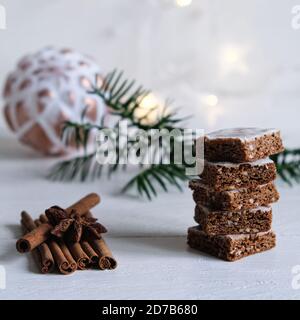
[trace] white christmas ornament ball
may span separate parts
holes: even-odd
[[[106,108],[101,98],[88,92],[95,84],[100,85],[102,80],[100,69],[93,59],[70,49],[57,49],[49,47],[30,55],[23,57],[19,62],[16,69],[8,76],[3,93],[5,103],[4,112],[5,118],[9,126],[16,134],[20,141],[43,153],[52,155],[66,153],[66,148],[61,138],[61,130],[64,122],[69,120],[80,122],[84,111],[85,121],[92,123],[99,123],[105,112]]]

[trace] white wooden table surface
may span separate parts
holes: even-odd
[[[186,192],[163,194],[151,203],[130,197],[115,195],[117,187],[123,184],[125,177],[120,176],[108,181],[104,180],[93,183],[53,183],[43,177],[53,161],[35,157],[28,151],[18,145],[14,139],[1,137],[0,144],[0,265],[6,268],[6,289],[0,291],[0,299],[168,299],[186,299],[273,298],[300,298],[300,291],[292,288],[292,267],[300,264],[300,211],[299,206],[300,186],[292,188],[280,185],[281,199],[274,207],[274,227],[278,237],[278,246],[271,251],[246,258],[231,264],[186,248],[186,231],[188,226],[193,225],[193,203],[190,191],[186,187]],[[22,233],[19,226],[20,210],[25,209],[37,216],[44,209],[54,204],[66,206],[89,192],[97,192],[101,194],[103,201],[93,212],[108,229],[107,241],[119,263],[119,267],[114,271],[89,271],[77,272],[70,276],[52,275],[43,275],[39,273],[30,255],[19,255],[15,249],[16,238]]]

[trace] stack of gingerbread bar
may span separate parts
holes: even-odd
[[[272,219],[272,209],[270,205],[280,198],[274,183],[276,176],[276,166],[269,156],[283,151],[283,146],[279,131],[275,129],[241,128],[216,131],[206,135],[204,140],[205,162],[204,169],[199,179],[190,181],[190,187],[193,191],[193,197],[196,204],[194,220],[200,225],[188,228],[188,243],[191,247],[229,261],[234,261],[243,257],[270,249],[275,246],[276,237],[271,229]]]

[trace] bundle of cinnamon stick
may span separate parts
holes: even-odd
[[[101,270],[107,269],[111,270],[117,268],[117,263],[102,236],[96,237],[92,237],[87,234],[78,238],[78,241],[71,241],[65,237],[56,237],[53,233],[55,227],[44,213],[39,216],[39,218],[34,220],[28,212],[21,211],[21,222],[24,232],[24,236],[17,241],[16,248],[20,253],[31,252],[35,258],[42,273],[49,273],[56,270],[62,274],[70,274],[77,270],[82,270],[90,268],[97,268]],[[95,224],[96,219],[92,216],[91,209],[100,203],[100,198],[97,194],[93,193],[88,195],[64,210],[67,216],[63,223],[73,221],[71,218],[76,214],[77,219],[82,217],[84,223],[88,225],[85,221],[91,221]],[[74,225],[78,229],[78,225]],[[102,229],[107,230],[103,227]]]

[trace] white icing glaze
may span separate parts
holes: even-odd
[[[205,164],[212,166],[230,167],[234,168],[238,168],[239,166],[247,164],[247,165],[254,166],[261,166],[274,163],[270,158],[265,158],[252,162],[237,163],[225,162],[213,162],[205,161]]]
[[[225,139],[227,138],[238,139],[245,142],[254,140],[256,138],[275,133],[278,133],[279,131],[278,129],[270,128],[266,129],[258,128],[230,128],[228,129],[224,129],[216,131],[210,133],[205,136],[208,140]]]

